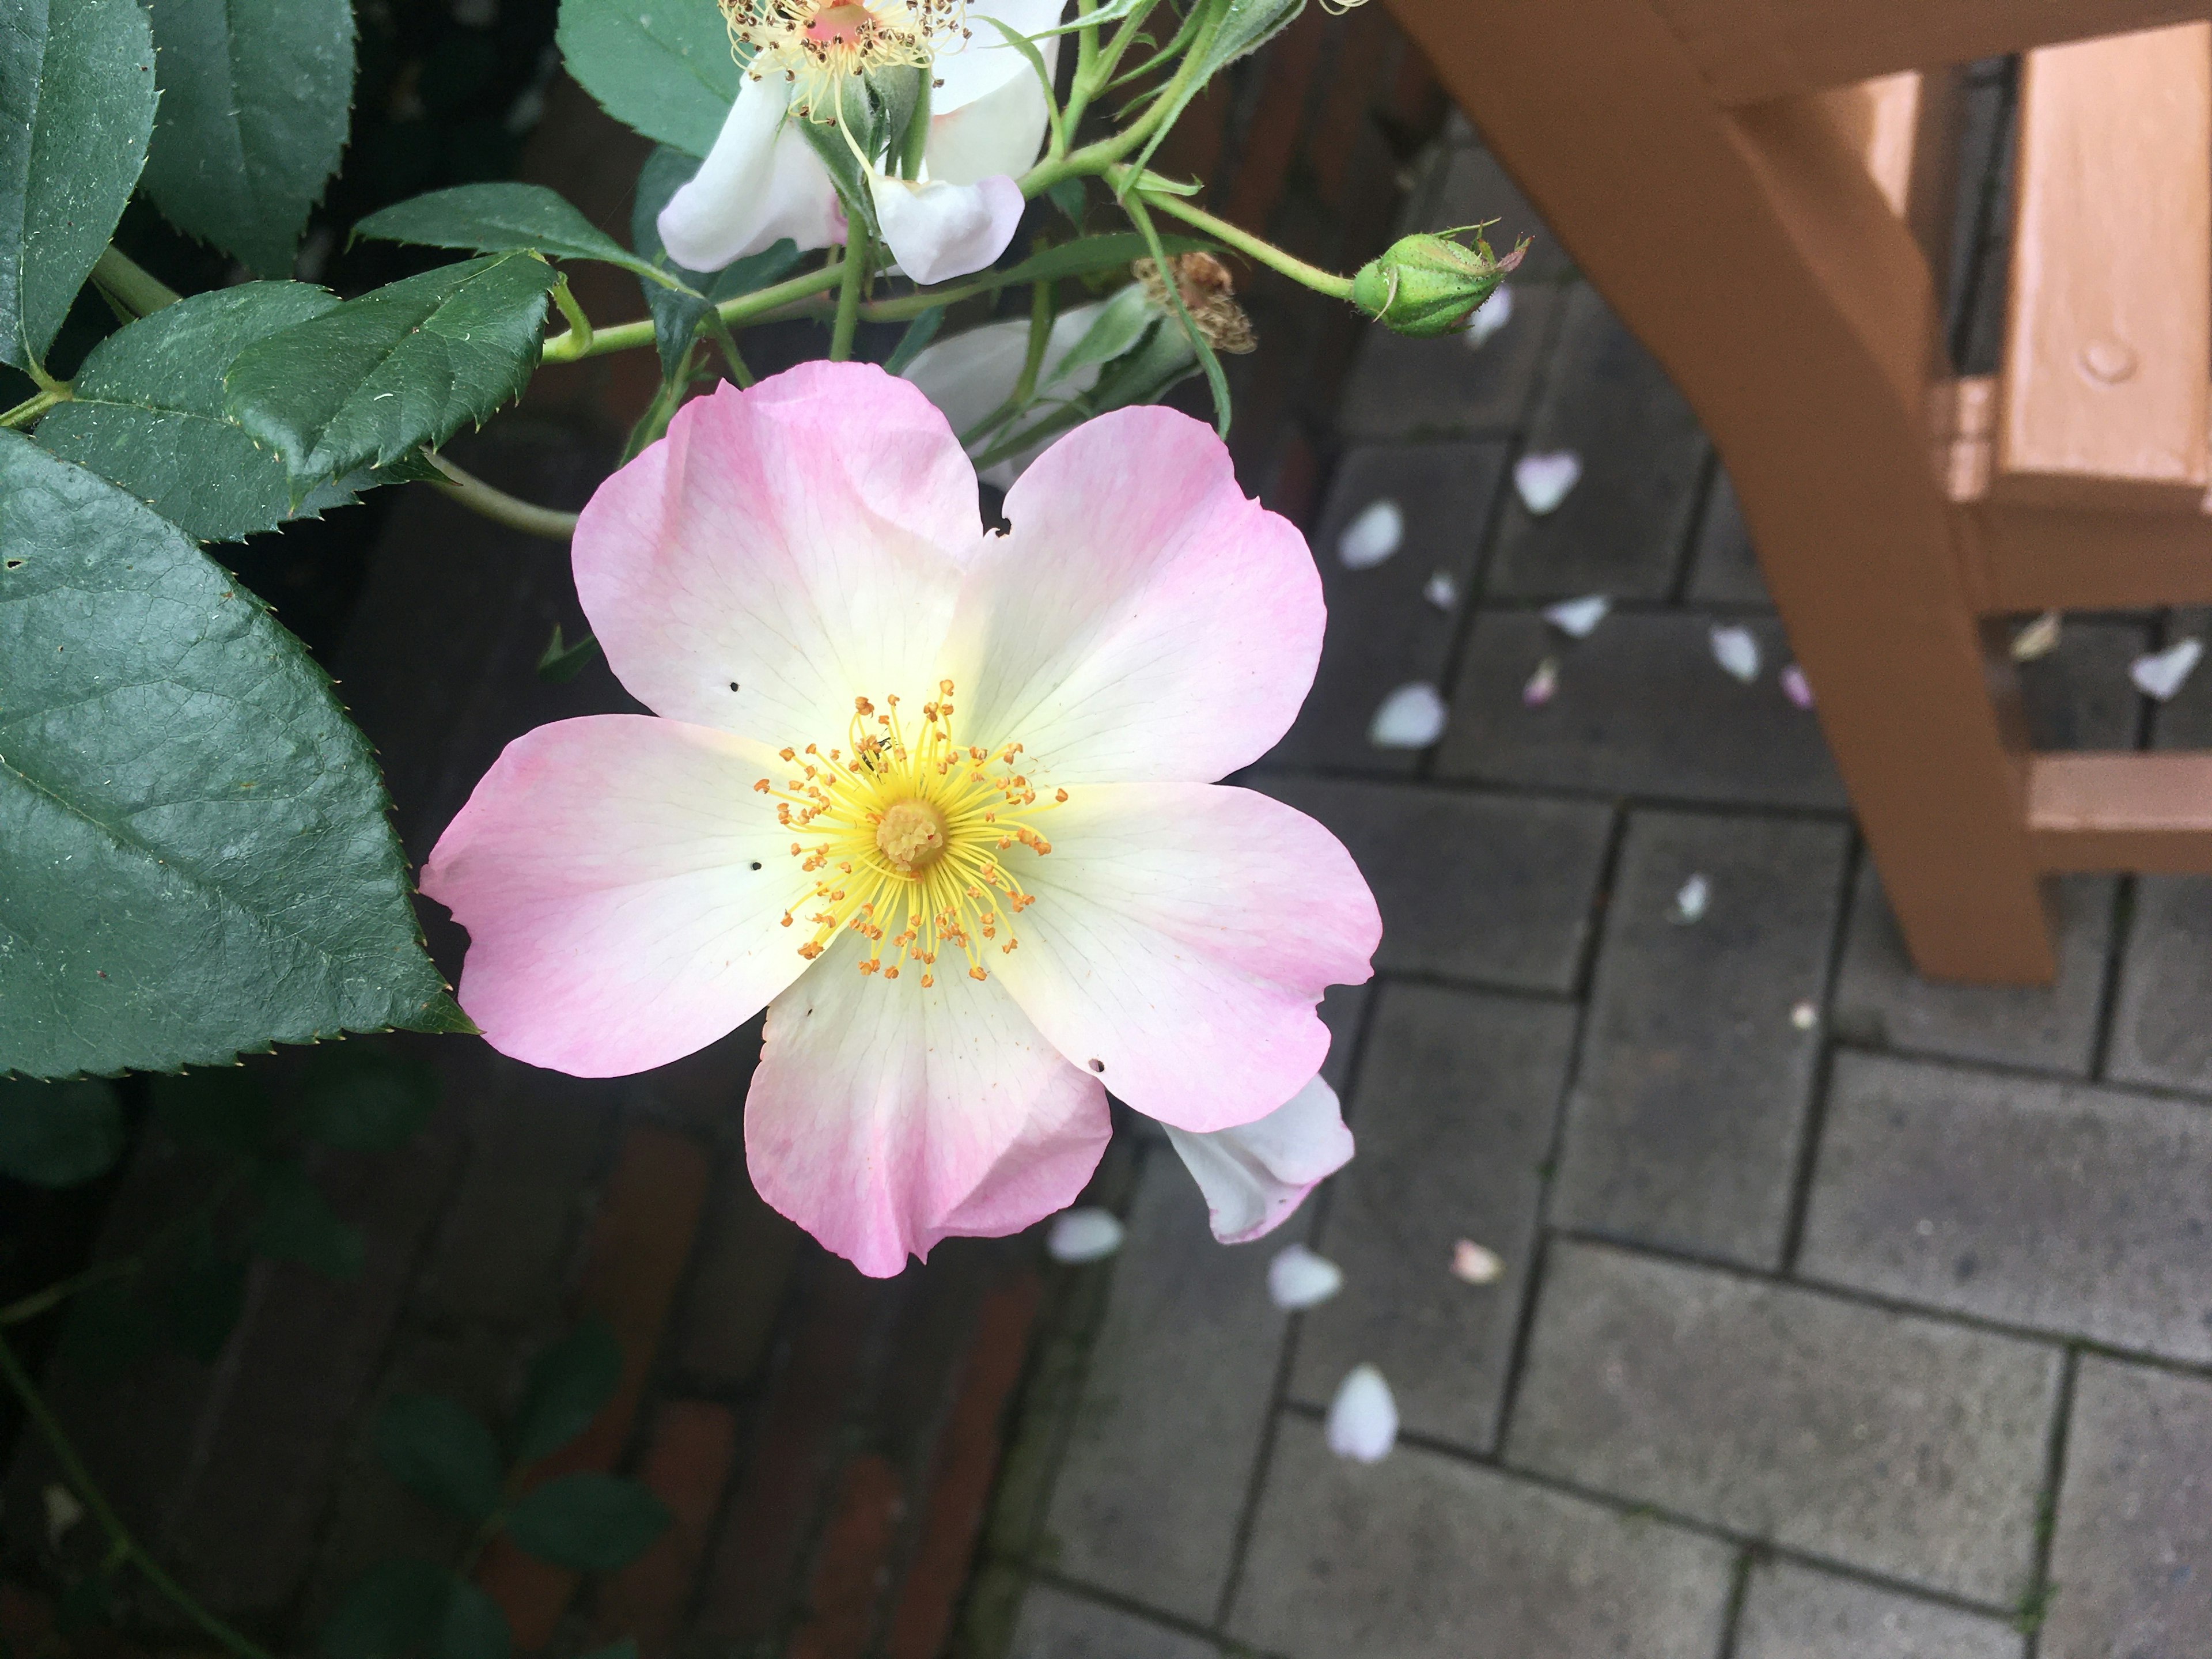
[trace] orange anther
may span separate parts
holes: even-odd
[[[985,981],[988,978],[987,971],[979,966],[970,967],[969,977],[978,981]]]
[[[763,778],[757,781],[753,787],[756,793],[770,793],[772,787],[769,779]]]
[[[823,947],[818,942],[810,941],[798,948],[802,957],[810,961],[821,956]]]
[[[779,751],[781,757],[787,763],[792,762],[796,758],[795,752],[793,748],[787,746]]]

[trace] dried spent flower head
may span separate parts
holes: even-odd
[[[1481,234],[1486,224],[1402,238],[1355,274],[1351,296],[1352,305],[1398,333],[1425,337],[1458,331],[1523,258],[1529,243],[1526,238],[1505,256],[1496,256]],[[1472,243],[1457,239],[1472,234]]]
[[[1181,301],[1215,351],[1235,356],[1255,351],[1258,338],[1248,315],[1235,300],[1232,274],[1220,259],[1209,252],[1195,252],[1170,257]],[[1133,262],[1131,273],[1143,286],[1152,304],[1163,312],[1171,309],[1167,288],[1155,261],[1148,258]]]

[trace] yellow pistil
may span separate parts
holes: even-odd
[[[986,951],[1018,949],[1013,919],[1036,901],[999,856],[1018,845],[1039,858],[1052,849],[1030,821],[1068,799],[1064,788],[1043,800],[1021,765],[1018,743],[993,751],[954,742],[951,681],[939,682],[939,701],[924,705],[921,726],[909,743],[893,696],[880,714],[867,697],[856,698],[846,744],[823,753],[817,744],[779,751],[787,768],[783,779],[762,778],[753,789],[773,799],[778,820],[796,836],[789,848],[805,884],[783,918],[785,927],[803,919],[814,930],[797,948],[811,961],[842,930],[858,933],[865,943],[860,971],[895,981],[907,967],[919,968],[922,987],[933,987],[939,952],[955,948],[965,957],[970,979],[987,980]]]
[[[842,87],[847,79],[896,66],[927,70],[937,54],[967,39],[963,0],[720,0],[734,52],[755,81],[779,74],[793,84],[792,112],[825,125],[837,120]]]

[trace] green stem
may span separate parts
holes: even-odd
[[[106,1261],[0,1308],[0,1328],[23,1322],[44,1314],[71,1297],[114,1279],[132,1276],[143,1269],[143,1259],[134,1255]]]
[[[94,1516],[110,1541],[112,1559],[129,1562],[182,1613],[207,1635],[240,1659],[272,1659],[267,1651],[201,1605],[157,1564],[127,1529],[92,1479],[63,1429],[4,1337],[0,1339],[0,1370],[53,1452],[69,1485]]]
[[[663,436],[690,386],[699,343],[696,336],[685,347],[674,372],[666,375],[654,400],[632,429],[621,458],[625,464]]]
[[[179,302],[182,296],[111,246],[101,253],[91,273],[92,280],[137,316],[143,317]]]
[[[556,279],[552,295],[555,303],[577,337],[580,349],[586,352],[590,350],[594,336],[592,325],[571,291],[566,273],[562,272]]]
[[[710,309],[703,320],[709,332],[714,337],[734,381],[742,389],[750,388],[757,383],[757,379],[741,354],[733,333],[717,312]]]
[[[715,308],[724,323],[741,326],[763,319],[765,314],[836,286],[841,277],[837,264],[827,264],[816,270],[723,302]],[[586,343],[572,331],[546,340],[541,351],[540,364],[572,362],[587,357],[653,344],[655,337],[653,321],[646,319],[597,329]]]
[[[870,253],[867,239],[856,224],[850,226],[829,356],[834,362],[850,359]]]
[[[1139,188],[1135,194],[1146,204],[1202,230],[1246,255],[1308,288],[1336,300],[1349,300],[1352,287],[1352,280],[1303,261],[1256,236],[1175,196]],[[1108,175],[1117,189],[1123,188],[1134,169],[1119,166]]]
[[[0,415],[0,428],[19,428],[29,425],[50,409],[70,398],[67,383],[58,382],[41,390],[28,399]]]
[[[574,535],[579,515],[541,507],[512,495],[474,477],[435,452],[424,451],[425,457],[449,482],[439,486],[453,501],[483,516],[512,528],[550,539],[567,541]]]

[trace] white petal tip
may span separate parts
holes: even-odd
[[[1455,1244],[1450,1269],[1455,1277],[1469,1285],[1485,1285],[1495,1283],[1504,1275],[1504,1265],[1498,1255],[1470,1240],[1462,1239]]]
[[[1801,666],[1793,661],[1783,669],[1778,678],[1784,694],[1794,706],[1803,710],[1809,710],[1814,706],[1812,690]]]
[[[1709,639],[1714,661],[1737,681],[1747,684],[1758,679],[1761,665],[1761,653],[1756,637],[1745,627],[1733,625],[1712,627]]]
[[[1442,611],[1451,611],[1459,604],[1460,592],[1457,581],[1450,573],[1440,570],[1431,574],[1424,586],[1423,596],[1427,602]]]
[[[2204,649],[2203,640],[2191,636],[2163,651],[2138,658],[2130,665],[2130,677],[2136,687],[2145,695],[2162,702],[2169,700],[2178,693],[2201,661]]]
[[[1354,570],[1368,569],[1382,563],[1399,550],[1403,541],[1405,527],[1403,511],[1395,499],[1382,498],[1371,502],[1352,520],[1338,538],[1337,552],[1343,567]]]
[[[2010,654],[2015,662],[2028,662],[2048,654],[2059,642],[2063,614],[2057,611],[2047,611],[2024,626],[2014,636],[2010,646]]]
[[[1294,1311],[1312,1308],[1333,1297],[1341,1287],[1344,1275],[1337,1265],[1301,1244],[1292,1244],[1278,1252],[1270,1265],[1267,1279],[1271,1299],[1279,1309]]]
[[[1792,1026],[1801,1031],[1810,1031],[1819,1024],[1819,1012],[1814,1003],[1808,1000],[1801,1000],[1793,1006],[1790,1016]]]
[[[1601,595],[1592,595],[1556,604],[1545,608],[1541,613],[1547,621],[1561,632],[1576,640],[1587,638],[1610,611],[1610,599]]]
[[[1385,749],[1416,750],[1431,746],[1443,734],[1448,715],[1448,708],[1437,687],[1425,683],[1416,683],[1400,687],[1388,696],[1375,714],[1368,733],[1372,745]]]
[[[1053,1219],[1047,1238],[1047,1250],[1054,1261],[1071,1264],[1089,1263],[1111,1256],[1121,1249],[1126,1232],[1121,1221],[1109,1212],[1094,1206],[1065,1211]]]
[[[1554,511],[1572,490],[1582,477],[1583,465],[1578,454],[1565,451],[1525,455],[1515,465],[1514,474],[1515,487],[1528,513],[1541,517]]]
[[[1388,1383],[1373,1365],[1362,1364],[1346,1376],[1336,1393],[1327,1419],[1326,1433],[1329,1449],[1340,1457],[1364,1463],[1374,1463],[1387,1456],[1395,1445],[1399,1426],[1397,1409]]]
[[[1508,324],[1513,316],[1514,302],[1513,291],[1510,284],[1501,283],[1473,314],[1463,331],[1469,349],[1479,349]]]
[[[1711,889],[1708,878],[1701,873],[1692,875],[1677,891],[1668,919],[1678,924],[1686,925],[1698,922],[1706,913],[1710,904]]]
[[[1522,690],[1522,699],[1525,707],[1540,708],[1552,701],[1557,690],[1559,674],[1558,659],[1547,657],[1540,661]]]

